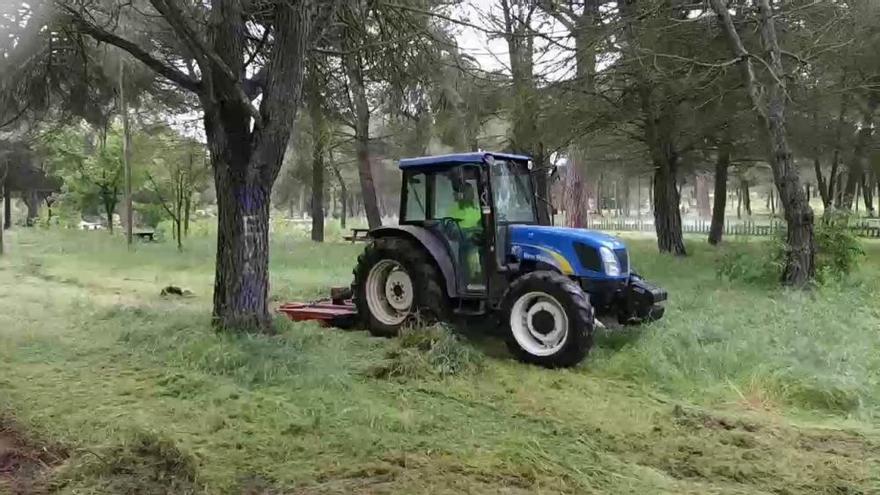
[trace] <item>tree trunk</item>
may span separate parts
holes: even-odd
[[[318,80],[317,70],[311,70],[307,94],[310,118],[312,126],[312,186],[311,213],[312,220],[311,233],[311,241],[324,242],[324,224],[325,220],[324,199],[324,188],[325,154],[329,138],[324,113],[324,105],[322,89]]]
[[[119,98],[121,111],[123,132],[123,144],[124,196],[123,206],[124,210],[124,220],[127,246],[131,247],[133,240],[132,184],[131,155],[131,139],[127,101],[125,94],[125,80],[124,76],[125,70],[125,66],[124,59],[120,59],[119,76]],[[179,236],[179,215],[178,218],[178,243],[180,243]]]
[[[349,197],[347,186],[337,165],[333,160],[332,151],[330,156],[331,168],[333,171],[339,185],[340,191],[339,197],[340,203],[340,225],[343,230],[346,229],[347,218],[348,214],[348,195]]]
[[[742,217],[742,191],[741,187],[737,187],[736,189],[737,207],[737,219],[741,219]]]
[[[751,217],[752,213],[750,199],[750,193],[749,182],[747,179],[741,178],[740,189],[741,187],[743,202],[743,206],[747,216]]]
[[[369,125],[370,115],[363,74],[363,63],[360,54],[354,53],[343,57],[345,67],[348,79],[355,116],[355,137],[356,153],[361,190],[369,228],[375,228],[380,227],[382,223],[371,164],[369,149]],[[349,43],[344,43],[343,47],[348,47]]]
[[[7,195],[7,189],[8,185],[6,180],[8,172],[8,161],[6,161],[0,169],[0,194],[5,198]],[[4,236],[5,224],[4,227],[0,229],[0,256],[4,255]],[[6,213],[9,209],[9,205],[4,198],[3,204],[4,214],[4,218],[6,217]]]
[[[22,192],[22,198],[24,201],[27,209],[26,224],[29,227],[34,226],[39,215],[39,209],[41,202],[41,200],[38,192],[33,190]]]
[[[873,217],[875,213],[874,207],[873,194],[874,189],[873,184],[873,175],[870,170],[866,170],[863,175],[861,186],[863,198],[867,214],[869,217]]]
[[[46,224],[48,227],[51,223],[53,216],[53,211],[52,207],[54,202],[51,195],[45,197],[45,201],[47,209],[47,220]]]
[[[177,217],[174,221],[176,230],[177,248],[179,252],[183,252],[183,244],[182,225],[182,221],[180,217]]]
[[[864,162],[871,143],[873,132],[874,115],[880,103],[880,96],[877,96],[872,93],[868,100],[862,119],[861,126],[848,170],[846,185],[844,191],[841,207],[847,210],[852,209],[856,193],[857,185],[862,179],[865,169]]]
[[[192,192],[189,190],[185,196],[184,213],[184,236],[188,237],[192,207]]]
[[[105,193],[103,201],[105,212],[107,219],[107,227],[110,234],[114,234],[114,228],[113,215],[115,210],[115,206],[116,202],[115,197],[112,199],[109,198],[109,193]]]
[[[714,193],[714,203],[712,211],[712,217],[708,242],[712,245],[718,245],[722,240],[724,230],[725,214],[727,195],[727,190],[728,172],[732,146],[729,140],[725,140],[719,147],[718,155],[715,168]]]
[[[846,124],[846,117],[851,99],[849,92],[844,92],[841,96],[840,106],[838,115],[834,141],[834,146],[832,154],[831,167],[827,183],[827,203],[822,204],[826,213],[830,210],[832,206],[839,206],[841,200],[839,183],[840,183],[839,169],[842,144],[843,131]],[[842,88],[845,85],[847,76],[845,71],[840,82]]]
[[[325,218],[324,211],[324,182],[323,174],[324,166],[322,154],[315,148],[312,159],[312,188],[311,209],[310,213],[312,218],[311,231],[311,240],[317,242],[323,242],[324,238],[324,222]]]
[[[585,185],[578,167],[579,163],[570,162],[565,171],[567,176],[563,182],[563,205],[566,214],[565,218],[566,226],[574,228],[586,228],[588,221],[588,199],[586,194]]]
[[[247,164],[239,162],[227,165],[219,156],[214,162],[218,204],[218,228],[216,269],[214,295],[214,317],[217,324],[225,328],[264,329],[269,327],[270,319],[267,302],[268,288],[268,253],[269,199],[271,187],[256,180],[248,180],[235,172],[244,168]]]
[[[3,229],[6,230],[10,229],[12,225],[11,214],[11,191],[9,188],[8,182],[4,185],[3,198],[4,207],[3,224]]]
[[[813,225],[813,212],[805,196],[787,138],[785,112],[787,94],[785,86],[785,72],[782,65],[781,51],[776,35],[773,12],[768,0],[756,0],[759,13],[762,45],[766,53],[767,69],[772,72],[773,81],[765,88],[755,74],[751,58],[744,46],[725,3],[721,0],[711,0],[713,9],[720,20],[734,54],[738,58],[749,97],[757,115],[764,126],[769,148],[769,161],[784,210],[787,226],[786,249],[782,279],[784,284],[800,287],[806,286],[815,274],[815,245]]]
[[[662,89],[653,84],[645,69],[641,69],[636,72],[636,92],[644,121],[644,137],[649,150],[654,171],[653,184],[653,210],[658,247],[661,252],[669,252],[679,256],[687,255],[683,240],[680,204],[680,193],[677,187],[677,179],[679,152],[676,148],[675,137],[677,135],[675,123],[676,115],[675,105],[668,104],[669,99],[663,94],[654,94]],[[639,40],[634,31],[640,17],[635,0],[627,0],[617,3],[624,21],[624,38],[629,54],[635,59],[639,59],[643,56],[638,52]]]
[[[827,209],[831,203],[831,196],[829,193],[829,186],[822,174],[821,165],[819,158],[814,158],[814,170],[817,182],[817,186],[824,208]]]
[[[664,157],[665,162],[655,163],[655,176],[653,186],[655,227],[657,236],[658,247],[661,252],[668,252],[680,256],[687,255],[683,241],[681,217],[679,208],[680,200],[679,192],[676,186],[675,176],[677,163],[677,157],[673,155]]]
[[[651,107],[650,99],[643,96],[643,105],[646,115],[646,132],[655,171],[653,185],[653,199],[655,227],[659,251],[668,252],[678,256],[683,256],[687,254],[684,246],[680,206],[680,195],[676,182],[678,162],[679,158],[672,139],[671,130],[671,124],[666,120],[670,117],[664,115],[654,116]]]

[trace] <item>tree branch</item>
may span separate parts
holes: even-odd
[[[184,89],[197,93],[201,87],[201,82],[158,60],[136,44],[107,31],[102,28],[87,21],[77,12],[67,8],[75,25],[80,31],[98,41],[110,44],[124,50],[160,75]]]

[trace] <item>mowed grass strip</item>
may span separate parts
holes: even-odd
[[[376,378],[375,368],[398,354],[399,341],[281,321],[276,336],[225,335],[214,332],[209,325],[213,241],[193,238],[181,255],[169,244],[140,245],[129,254],[120,240],[99,232],[33,231],[14,232],[9,255],[0,261],[0,407],[20,425],[66,447],[71,459],[47,475],[46,489],[58,493],[104,493],[139,490],[143,493],[696,493],[870,493],[880,485],[880,453],[875,425],[878,400],[878,308],[876,304],[879,246],[870,244],[864,267],[847,281],[803,295],[719,280],[713,271],[716,252],[695,242],[689,246],[694,256],[680,260],[656,255],[651,240],[632,241],[634,262],[645,276],[670,289],[668,317],[650,327],[600,335],[591,360],[575,370],[548,371],[516,363],[495,350],[494,338],[463,341],[488,354],[479,368],[452,375],[417,373]],[[328,285],[346,285],[361,245],[316,245],[282,233],[273,237],[272,282],[274,301],[318,297]],[[158,291],[170,283],[194,291],[192,298],[161,298]]]

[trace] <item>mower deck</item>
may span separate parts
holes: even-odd
[[[357,318],[357,311],[355,305],[349,300],[324,300],[307,303],[299,302],[286,303],[280,306],[277,310],[285,315],[293,321],[317,321],[321,326],[330,327],[348,328],[354,325]]]

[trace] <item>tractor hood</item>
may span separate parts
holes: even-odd
[[[629,262],[625,244],[619,238],[600,232],[586,229],[522,224],[509,225],[509,236],[512,255],[520,260],[546,263],[556,267],[562,274],[594,278],[627,278],[629,274]],[[596,263],[597,251],[603,247],[610,249],[618,259],[624,271],[619,276],[609,277]]]

